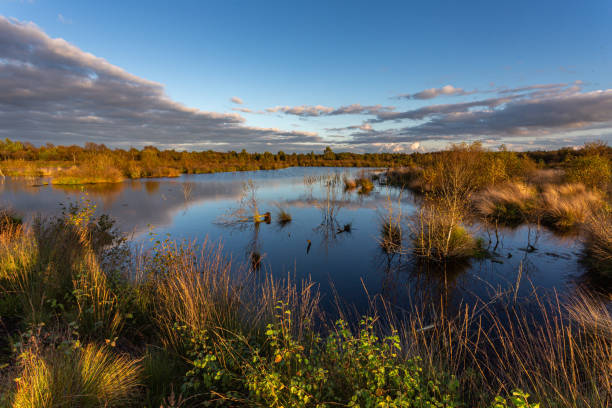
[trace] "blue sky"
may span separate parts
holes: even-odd
[[[96,141],[116,146],[151,144],[187,149],[314,150],[329,144],[337,150],[361,151],[435,149],[451,142],[482,140],[490,147],[505,143],[517,149],[577,145],[593,139],[612,140],[612,90],[612,3],[608,1],[418,2],[262,2],[246,1],[138,2],[0,1],[0,15],[4,16],[6,33],[17,33],[0,48],[0,77],[14,77],[5,93],[17,95],[0,99],[0,117],[0,136],[29,139],[34,142],[77,143]],[[148,127],[145,116],[160,108],[134,103],[130,112],[142,122],[116,123],[117,113],[108,113],[109,98],[100,105],[91,101],[110,89],[103,83],[97,84],[96,95],[88,94],[87,113],[72,103],[86,97],[75,87],[69,95],[50,89],[47,96],[28,100],[21,91],[30,86],[29,94],[40,92],[34,76],[23,77],[16,64],[34,60],[26,41],[35,41],[22,28],[27,26],[52,40],[61,38],[81,52],[93,54],[129,74],[164,86],[160,96],[186,107],[214,114],[212,127],[203,117],[190,118],[190,126],[181,130],[170,113],[168,127],[158,117],[156,128],[147,134],[134,129]],[[75,112],[96,121],[95,129],[82,120],[78,124],[49,114],[27,125],[16,125],[20,115],[50,109],[57,113],[59,104],[62,112]],[[50,41],[37,44],[36,67],[41,77],[52,74],[42,56],[58,51]],[[73,78],[83,59],[64,60],[62,79]],[[25,52],[7,57],[12,41]],[[460,105],[504,96],[512,97],[471,106]],[[415,115],[413,111],[434,106],[428,115]],[[354,105],[353,114],[338,108]],[[232,96],[240,98],[243,104],[231,103]],[[238,115],[219,120],[217,114]],[[94,73],[99,68],[90,64],[86,68]]]

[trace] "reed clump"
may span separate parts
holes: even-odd
[[[514,181],[488,187],[474,196],[474,206],[477,212],[486,219],[493,222],[509,225],[518,225],[531,219],[534,211],[537,206],[537,190],[533,187],[518,181]]]
[[[48,348],[41,350],[27,350],[20,355],[20,365],[21,371],[12,400],[12,408],[41,408],[67,406],[90,408],[105,406],[115,407],[128,406],[137,401],[139,380],[141,370],[137,361],[108,349],[92,344],[70,350],[59,350]]]
[[[595,191],[587,189],[584,184],[576,184],[549,185],[544,187],[541,196],[541,205],[540,212],[542,222],[548,226],[561,230],[567,230],[582,224],[587,220],[592,213],[603,205],[601,195]]]
[[[113,230],[113,223],[105,216],[93,217],[95,207],[68,206],[63,215],[48,220],[38,219],[28,226],[18,225],[0,232],[0,287],[8,293],[13,301],[13,308],[8,314],[25,317],[25,321],[34,324],[47,319],[55,314],[57,308],[70,309],[75,322],[80,325],[82,332],[97,338],[110,338],[119,332],[122,319],[117,309],[117,297],[111,288],[111,281],[99,263],[108,247],[118,248],[123,241]]]
[[[381,236],[379,240],[380,247],[387,253],[399,253],[403,252],[403,222],[401,202],[401,191],[398,195],[396,204],[391,198],[391,193],[389,190],[388,192],[385,205],[385,212],[379,215]]]
[[[350,179],[346,177],[343,178],[344,185],[346,191],[351,191],[357,188],[360,189],[357,191],[361,194],[369,194],[373,190],[374,186],[372,179],[364,174],[354,179]]]
[[[350,191],[351,191],[357,188],[357,183],[355,179],[351,179],[347,177],[344,177],[343,180],[345,186],[345,190]]]
[[[359,193],[362,194],[366,194],[370,193],[373,189],[374,185],[371,179],[367,177],[361,177],[357,180],[357,184],[359,187]]]
[[[441,297],[440,304],[418,304],[405,322],[395,322],[402,328],[400,332],[409,355],[421,355],[425,364],[423,369],[455,375],[464,401],[470,401],[469,406],[489,406],[490,395],[510,395],[514,389],[526,390],[541,407],[607,407],[612,401],[610,371],[612,360],[612,339],[609,332],[612,316],[603,304],[584,291],[563,302],[557,297],[543,297],[534,292],[527,303],[517,303],[515,294],[499,292],[493,297],[494,301],[479,301],[472,305],[462,305],[456,314],[448,314]]]

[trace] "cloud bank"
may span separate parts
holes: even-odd
[[[81,144],[88,141],[123,147],[154,144],[163,148],[232,150],[245,148],[252,151],[321,151],[326,144],[340,150],[349,148],[363,151],[392,150],[422,150],[426,142],[437,142],[440,148],[446,143],[467,140],[497,141],[538,139],[538,143],[570,145],[577,131],[592,131],[605,140],[612,141],[612,89],[584,91],[582,82],[530,85],[519,87],[469,91],[450,85],[398,96],[401,100],[416,107],[400,110],[393,106],[352,104],[336,107],[321,105],[275,106],[262,111],[245,107],[241,98],[234,96],[229,101],[234,104],[229,113],[203,111],[185,106],[169,98],[161,84],[138,77],[61,39],[52,39],[37,26],[0,16],[0,137],[42,143]],[[272,127],[249,127],[240,113],[289,115],[305,118],[357,116],[357,124],[325,129],[326,140],[316,132],[288,131]],[[457,103],[433,104],[428,101],[441,96],[456,96]]]
[[[285,131],[280,129],[251,127],[244,125],[245,119],[236,113],[207,112],[185,106],[168,98],[162,85],[133,75],[101,58],[85,52],[64,40],[51,38],[34,24],[22,22],[0,16],[0,136],[40,143],[80,144],[89,141],[117,146],[156,144],[164,147],[230,150],[238,146],[253,150],[308,150],[321,148],[321,138],[314,132]],[[237,103],[242,100],[231,98]]]

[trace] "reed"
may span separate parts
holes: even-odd
[[[543,297],[534,292],[527,306],[520,306],[513,293],[498,292],[491,301],[479,301],[471,305],[464,304],[454,313],[449,313],[444,295],[436,302],[415,304],[407,318],[399,320],[382,300],[377,308],[381,328],[392,326],[399,328],[406,356],[420,356],[424,362],[424,370],[449,373],[457,378],[463,401],[469,401],[468,407],[488,407],[493,395],[510,395],[514,389],[522,389],[543,407],[607,407],[612,401],[609,371],[612,361],[612,338],[609,331],[612,319],[604,304],[584,291],[563,302],[558,297]]]
[[[379,240],[380,247],[387,253],[399,253],[403,252],[403,235],[401,197],[401,191],[398,195],[396,204],[391,198],[391,191],[389,190],[387,194],[384,213],[379,214],[380,230],[381,236]]]
[[[587,262],[598,272],[608,277],[612,276],[612,213],[604,208],[596,211],[589,217],[584,225],[586,234],[586,238],[584,243],[587,257],[586,258]]]

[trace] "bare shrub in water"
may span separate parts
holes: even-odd
[[[411,224],[413,247],[416,255],[423,258],[438,261],[444,261],[472,257],[476,249],[476,242],[462,224],[462,214],[457,208],[451,208],[431,203],[427,203],[412,217]]]
[[[379,215],[381,234],[379,241],[379,244],[386,253],[399,253],[403,251],[403,235],[402,220],[401,197],[401,191],[397,199],[397,204],[394,204],[391,197],[391,193],[390,189],[387,193],[385,206],[386,208],[386,212]]]

